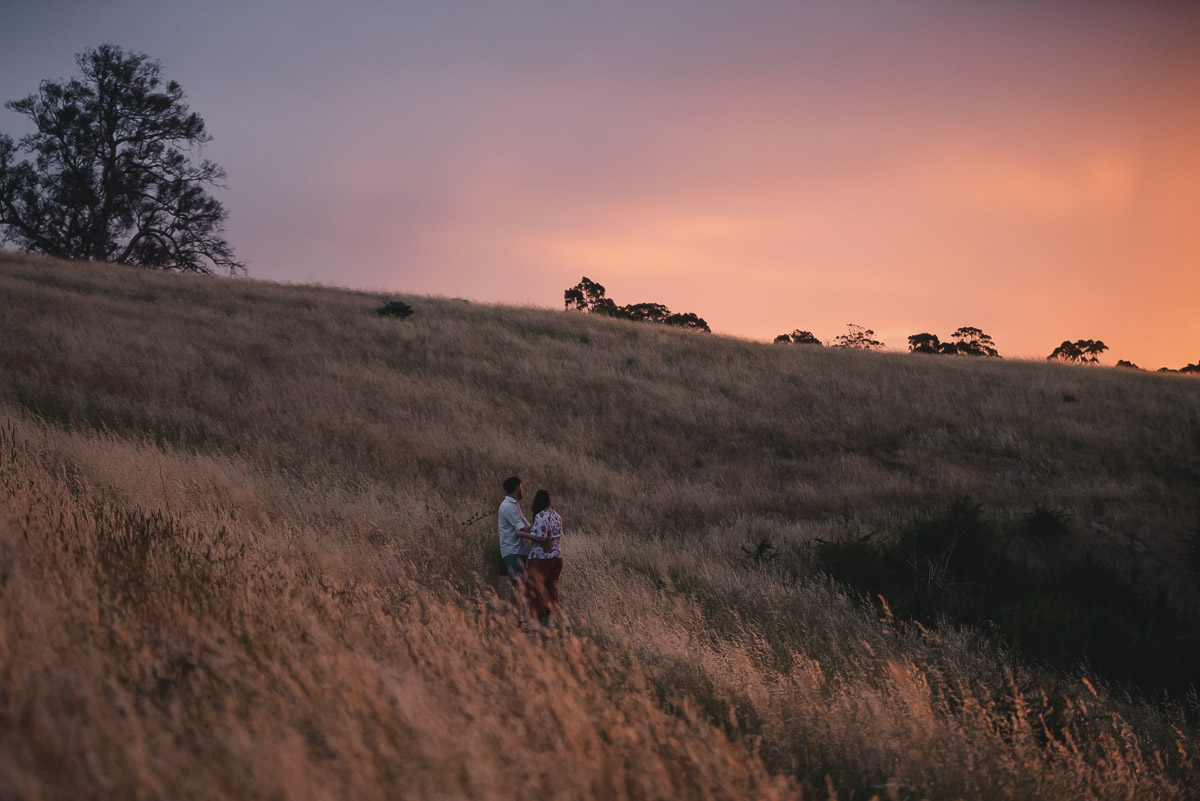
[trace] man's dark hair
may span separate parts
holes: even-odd
[[[516,476],[512,476],[504,480],[503,487],[506,495],[511,495],[522,483],[521,479]]]

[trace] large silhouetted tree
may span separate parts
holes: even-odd
[[[1073,341],[1063,341],[1046,359],[1082,363],[1098,363],[1099,355],[1108,350],[1108,346],[1103,341],[1087,339]]]
[[[943,343],[941,343],[940,338],[935,334],[924,332],[918,334],[910,335],[908,339],[910,351],[915,353],[934,354],[942,353]]]
[[[999,357],[998,351],[995,347],[993,339],[979,328],[970,326],[962,326],[951,334],[952,343],[947,343],[954,347],[954,352],[960,355],[994,357]]]
[[[594,311],[598,305],[607,300],[605,287],[584,276],[578,284],[564,291],[564,304],[566,309],[580,311]]]
[[[952,333],[950,341],[943,342],[936,334],[928,333],[913,334],[908,337],[910,351],[916,353],[954,355],[981,356],[999,358],[999,354],[991,337],[980,329],[975,327],[963,326]]]
[[[835,347],[867,350],[885,347],[884,343],[873,338],[876,335],[874,331],[855,324],[847,324],[847,333],[835,337]]]
[[[0,241],[11,241],[23,249],[68,258],[123,262],[152,267],[204,273],[243,270],[222,234],[227,212],[207,191],[222,184],[224,170],[206,159],[195,163],[192,157],[210,139],[202,119],[186,105],[180,84],[160,78],[160,64],[143,55],[108,44],[79,54],[76,60],[82,74],[67,81],[43,81],[36,93],[5,105],[30,119],[37,130],[17,141],[0,133]]]
[[[1095,363],[1099,361],[1099,356],[1110,348],[1101,340],[1088,340],[1080,340],[1075,343],[1081,350],[1084,356],[1084,360],[1091,363]]]

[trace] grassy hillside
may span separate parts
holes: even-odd
[[[1200,380],[1105,369],[775,346],[564,313],[407,296],[417,313],[407,321],[377,317],[375,294],[174,275],[0,254],[0,603],[0,795],[62,797],[132,795],[510,798],[525,789],[566,797],[783,797],[831,790],[845,797],[1181,798],[1197,773],[1196,695],[1178,680],[1114,655],[1104,632],[1043,643],[1047,616],[1065,633],[1086,631],[1087,595],[1062,595],[1063,576],[1103,576],[1102,591],[1146,612],[1120,624],[1175,661],[1187,655],[1199,592],[1192,562],[1200,510]],[[572,631],[530,640],[492,599],[499,481],[512,472],[551,492],[566,524],[564,588]],[[894,619],[869,599],[878,586],[906,601]],[[930,541],[938,576],[911,590]]]

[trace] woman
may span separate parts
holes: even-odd
[[[547,490],[539,489],[535,495],[532,506],[533,520],[530,533],[518,535],[532,542],[527,558],[526,593],[531,613],[541,622],[546,622],[551,611],[557,609],[559,604],[558,582],[563,563],[561,546],[562,528],[561,516],[550,506],[551,500]]]

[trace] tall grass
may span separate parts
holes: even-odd
[[[1025,663],[981,633],[947,624],[930,631],[890,620],[818,573],[812,542],[888,531],[965,493],[1014,522],[1045,502],[1071,512],[1069,531],[1023,556],[1033,570],[1094,557],[1183,610],[1198,600],[1184,554],[1198,517],[1200,384],[1187,378],[1085,368],[778,347],[554,312],[405,296],[417,313],[405,321],[377,317],[379,295],[194,277],[0,255],[0,416],[8,420],[0,449],[0,793],[22,797],[512,797],[527,790],[557,797],[769,797],[1180,798],[1193,791],[1199,736],[1187,722],[1189,699],[1141,700],[1081,670],[1069,674]],[[490,553],[499,480],[512,472],[551,491],[566,523],[568,630],[530,639],[492,595],[498,572]],[[742,549],[769,537],[779,557],[755,562]]]

